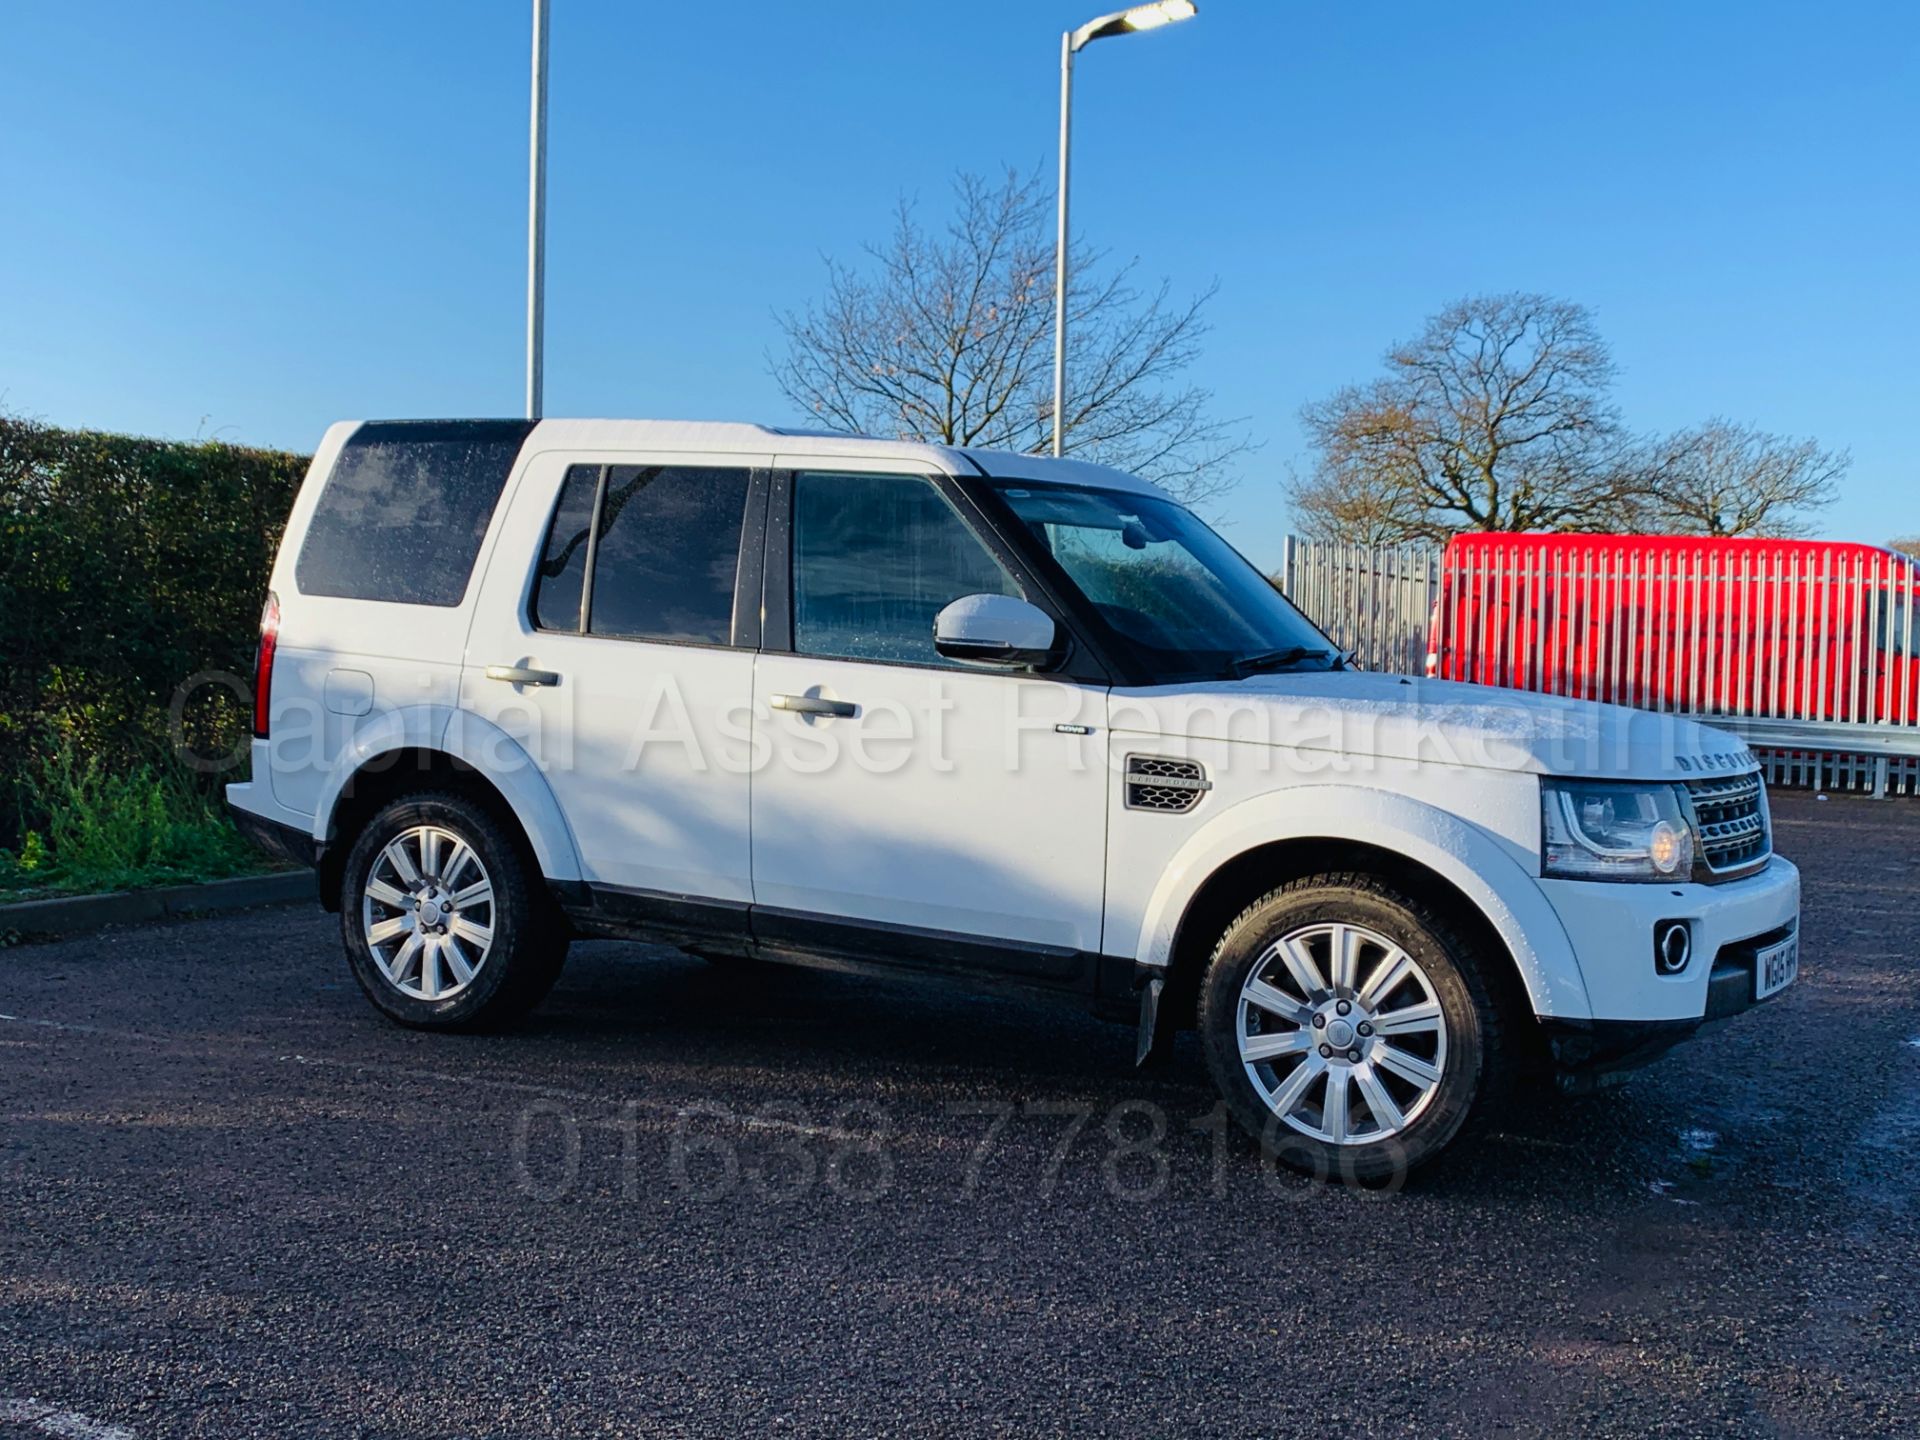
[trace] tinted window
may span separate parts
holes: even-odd
[[[810,655],[954,665],[933,648],[935,615],[953,600],[975,592],[1020,596],[1018,586],[931,482],[918,478],[864,475],[802,474],[795,478],[794,557],[794,631],[796,651]]]
[[[304,594],[449,607],[463,598],[482,539],[531,421],[469,422],[396,422],[363,424],[344,446],[316,504],[296,565],[297,586]]]
[[[588,629],[593,634],[711,644],[728,644],[731,639],[734,593],[750,471],[743,469],[613,466],[608,473],[590,586]]]
[[[537,574],[533,604],[534,623],[541,629],[576,631],[581,629],[581,612],[592,516],[601,467],[577,464],[568,469],[545,544]]]

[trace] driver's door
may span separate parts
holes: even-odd
[[[933,647],[933,616],[964,593],[1023,594],[1021,583],[982,536],[962,497],[945,479],[816,462],[776,482],[775,499],[792,521],[789,554],[769,554],[768,634],[755,671],[756,768],[752,796],[752,859],[756,937],[767,943],[958,967],[998,967],[1062,983],[1074,979],[1101,946],[1107,794],[1105,685],[981,668],[943,658]]]

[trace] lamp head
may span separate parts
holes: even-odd
[[[1099,17],[1070,34],[1070,48],[1075,52],[1093,40],[1160,28],[1170,24],[1194,18],[1197,13],[1196,0],[1152,0],[1126,10]]]
[[[1154,0],[1154,2],[1133,7],[1122,13],[1121,20],[1128,29],[1135,31],[1153,29],[1175,22],[1192,18],[1197,14],[1197,7],[1193,0]]]

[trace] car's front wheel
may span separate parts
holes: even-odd
[[[1497,1078],[1499,1033],[1495,1010],[1472,947],[1438,914],[1367,875],[1312,876],[1278,888],[1248,907],[1221,936],[1202,984],[1198,1015],[1207,1065],[1236,1120],[1283,1164],[1320,1177],[1372,1182],[1396,1176],[1434,1156],[1456,1136]]]
[[[514,836],[490,811],[460,793],[430,793],[402,797],[380,810],[359,833],[343,869],[340,912],[345,946],[355,978],[378,1008],[405,1025],[434,1029],[480,1028],[516,1018],[540,1002],[558,976],[567,948],[566,930]]]

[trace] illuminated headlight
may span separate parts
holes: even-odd
[[[1694,836],[1677,787],[1665,785],[1578,781],[1543,779],[1543,874],[1550,877],[1654,882],[1690,878],[1694,859]]]

